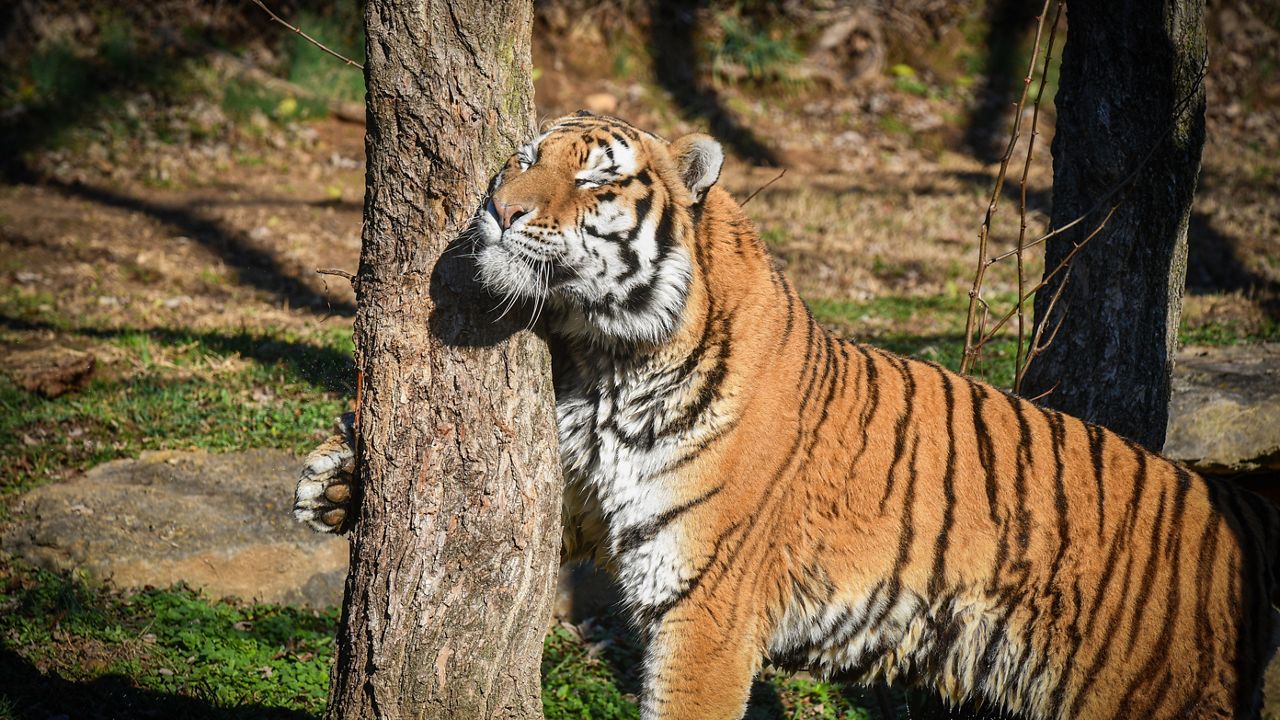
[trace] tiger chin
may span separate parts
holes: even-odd
[[[770,258],[740,206],[717,184],[724,153],[711,137],[694,134],[669,142],[614,118],[580,114],[560,119],[511,158],[495,178],[477,224],[479,277],[495,295],[544,305],[552,342],[560,445],[566,479],[564,559],[593,558],[615,573],[628,611],[646,638],[642,718],[702,720],[742,718],[753,678],[766,660],[861,682],[904,683],[935,690],[952,703],[977,702],[1028,718],[1237,718],[1257,715],[1262,672],[1269,655],[1280,519],[1261,499],[1201,477],[1109,431],[1040,407],[944,368],[833,337],[820,326]],[[345,531],[354,517],[350,422],[308,458],[298,485],[295,515],[321,531]]]

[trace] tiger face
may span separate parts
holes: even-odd
[[[617,119],[580,114],[561,119],[511,157],[492,182],[488,199],[478,219],[478,261],[480,281],[492,292],[510,301],[527,300],[538,310],[545,305],[554,331],[605,342],[662,342],[678,327],[694,275],[692,215],[718,177],[724,156],[720,145],[705,135],[689,135],[671,143]]]

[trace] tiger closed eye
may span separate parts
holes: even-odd
[[[595,188],[600,187],[601,183],[593,180],[582,178],[578,178],[575,182],[576,186],[580,188]]]

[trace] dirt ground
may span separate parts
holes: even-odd
[[[0,308],[10,342],[28,343],[51,331],[29,322],[32,312],[73,319],[75,326],[112,329],[248,327],[307,328],[348,324],[355,297],[343,278],[316,274],[321,267],[354,271],[358,262],[363,174],[362,126],[329,120],[269,130],[265,137],[241,137],[230,147],[143,146],[51,153],[47,174],[29,183],[0,185]],[[976,234],[996,168],[950,149],[930,154],[884,133],[863,138],[864,148],[811,164],[803,156],[827,140],[826,136],[785,135],[780,145],[794,158],[781,169],[731,161],[721,182],[740,200],[761,189],[745,208],[807,297],[865,300],[890,296],[917,298],[965,293],[971,280]],[[1237,139],[1211,132],[1190,233],[1187,323],[1230,322],[1253,328],[1275,317],[1274,304],[1280,282],[1280,160]],[[1048,155],[1043,153],[1030,178],[1032,227],[1044,228],[1049,197]],[[1016,220],[1016,188],[1006,193],[996,240],[1009,243]],[[1012,265],[998,265],[987,289],[996,294],[1013,289]],[[155,157],[166,163],[163,182],[150,175],[146,161]],[[130,167],[110,155],[136,151],[143,161]],[[645,110],[618,113],[645,118]],[[1033,254],[1030,275],[1040,272]]]
[[[316,270],[355,271],[358,265],[364,176],[363,125],[331,119],[304,121],[258,111],[239,116],[215,95],[232,78],[206,74],[204,91],[171,106],[142,87],[119,108],[70,142],[31,154],[25,175],[0,186],[0,361],[14,352],[58,344],[96,354],[98,377],[128,378],[143,366],[177,373],[185,346],[166,341],[135,349],[119,339],[141,331],[168,338],[211,332],[257,333],[294,342],[347,334],[354,314],[354,295],[345,279]],[[534,56],[539,122],[584,107],[617,115],[669,137],[707,130],[719,134],[731,157],[720,182],[743,202],[759,231],[820,317],[843,333],[874,341],[910,338],[891,347],[948,361],[963,342],[959,335],[976,258],[976,236],[998,170],[999,149],[1011,120],[934,77],[935,86],[885,71],[840,88],[817,84],[765,88],[719,80],[705,81],[691,98],[653,71],[629,69],[627,35],[613,45],[585,24],[561,27],[551,17],[540,21]],[[1280,131],[1277,103],[1241,103],[1236,78],[1241,60],[1231,55],[1208,75],[1208,134],[1200,185],[1192,215],[1184,338],[1218,344],[1280,337]],[[1045,231],[1051,200],[1052,102],[1047,98],[1037,126],[1036,155],[1026,179],[1029,238]],[[1033,117],[1029,107],[992,234],[993,253],[1010,249],[1018,232],[1020,163]],[[1014,265],[1008,261],[992,266],[983,294],[994,305],[1007,304],[1017,286]],[[1028,251],[1027,277],[1040,276],[1039,252]],[[987,138],[975,144],[971,136],[984,126]],[[215,361],[235,366],[234,352]]]

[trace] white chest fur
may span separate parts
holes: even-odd
[[[701,414],[691,423],[683,422],[690,391],[702,381],[697,370],[676,364],[642,363],[594,359],[574,363],[573,377],[556,391],[562,462],[569,482],[580,483],[596,501],[607,524],[609,546],[627,602],[637,608],[659,608],[684,590],[695,573],[683,549],[685,525],[669,516],[689,499],[675,472],[685,448],[717,424],[713,410]]]

